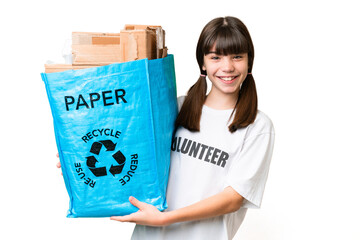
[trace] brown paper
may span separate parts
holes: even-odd
[[[118,33],[84,32],[72,32],[72,48],[73,64],[45,64],[45,73],[64,71],[66,70],[87,68],[106,65],[113,63],[131,61],[147,58],[150,59],[162,58],[167,56],[167,49],[165,46],[165,32],[160,26],[150,25],[134,25],[128,24]]]

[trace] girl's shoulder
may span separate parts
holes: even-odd
[[[254,122],[248,126],[248,133],[250,133],[251,135],[266,134],[264,133],[274,134],[275,132],[274,126],[272,120],[263,112],[259,110],[258,110],[256,118]]]

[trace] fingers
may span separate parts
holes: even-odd
[[[144,203],[138,200],[134,197],[130,196],[129,199],[130,203],[136,207],[139,208],[139,211],[128,215],[122,216],[114,216],[110,217],[110,220],[113,220],[123,222],[137,222],[137,214],[139,214],[143,208],[146,203]]]
[[[123,216],[113,216],[109,219],[121,222],[130,222],[135,223],[140,225],[155,226],[163,226],[167,224],[164,219],[163,214],[155,207],[151,205],[144,202],[142,202],[133,197],[129,197],[129,202],[130,200],[131,204],[140,209],[138,211],[129,215]]]
[[[61,163],[59,162],[61,161],[57,162],[56,166],[57,168],[61,168]],[[57,152],[56,157],[59,158],[59,153],[58,154]],[[62,175],[63,175],[62,171],[61,174]]]
[[[123,222],[134,222],[136,223],[138,219],[138,217],[139,211],[137,212],[135,212],[131,214],[123,216],[114,216],[110,217],[110,220],[113,220]]]
[[[110,220],[113,220],[121,222],[134,222],[133,217],[132,219],[132,214],[124,216],[116,216],[110,217]]]
[[[136,207],[140,210],[142,210],[146,205],[146,203],[140,201],[135,198],[136,197],[130,196],[129,199],[130,203]]]
[[[125,222],[123,221],[121,216],[112,216],[114,217],[110,217],[110,220],[120,221],[121,222]]]

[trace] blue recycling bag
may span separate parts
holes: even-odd
[[[45,84],[53,118],[56,141],[66,188],[70,198],[68,217],[104,217],[126,215],[139,210],[128,202],[129,196],[133,196],[162,210],[166,209],[167,205],[165,197],[169,170],[171,142],[177,110],[175,75],[173,54],[164,58],[152,60],[146,59],[92,68],[54,73],[41,73],[42,78]]]

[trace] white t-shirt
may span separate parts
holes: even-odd
[[[217,217],[196,221],[178,223],[164,227],[136,226],[132,238],[134,240],[155,239],[188,240],[212,240],[233,239],[245,216],[247,208],[259,208],[260,206],[268,174],[274,143],[274,129],[271,120],[259,110],[254,123],[231,134],[228,129],[229,120],[232,110],[216,110],[203,105],[202,115],[200,122],[200,132],[191,132],[184,128],[179,128],[172,142],[171,163],[167,193],[168,211],[185,207],[223,191],[226,187],[230,186],[245,198],[242,206],[238,211]]]

